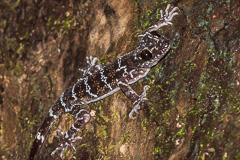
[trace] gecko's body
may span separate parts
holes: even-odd
[[[139,35],[139,45],[136,49],[125,55],[120,57],[119,58],[103,68],[99,65],[94,65],[97,59],[91,57],[87,60],[90,66],[84,73],[84,78],[81,79],[71,87],[66,90],[50,109],[39,129],[32,147],[29,159],[33,159],[40,149],[51,126],[61,113],[70,113],[75,119],[75,121],[70,128],[65,134],[61,133],[64,137],[63,142],[52,153],[53,156],[58,150],[62,150],[61,157],[68,146],[74,147],[71,144],[82,137],[75,137],[81,127],[85,125],[90,119],[90,115],[86,109],[84,109],[87,104],[98,101],[120,90],[122,90],[127,97],[134,103],[134,107],[128,117],[133,118],[134,111],[136,114],[138,109],[140,109],[140,103],[146,100],[146,90],[150,87],[145,86],[141,95],[138,95],[129,85],[146,76],[150,69],[155,65],[167,54],[170,49],[170,45],[168,40],[156,32],[156,30],[165,25],[171,24],[172,19],[176,14],[177,6],[168,14],[169,4],[164,17],[161,11],[162,17],[157,24],[148,28],[144,33]]]

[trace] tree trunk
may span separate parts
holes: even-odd
[[[145,78],[130,86],[138,93],[141,93],[144,85],[150,85],[147,95],[148,101],[142,104],[140,113],[135,120],[129,119],[128,115],[133,106],[130,100],[120,91],[98,102],[91,104],[86,107],[92,114],[91,121],[77,134],[83,138],[75,143],[76,151],[70,148],[64,154],[65,159],[121,159],[146,160],[157,159],[161,160],[200,159],[240,159],[240,43],[240,0],[194,0],[190,1],[184,0],[159,1],[151,0],[139,1],[115,0],[47,1],[33,1],[21,0],[16,2],[10,1],[0,1],[0,110],[0,159],[14,159],[18,160],[27,159],[29,154],[31,145],[41,123],[50,108],[65,89],[75,83],[82,75],[78,68],[87,68],[86,56],[98,57],[100,64],[105,65],[136,48],[138,44],[138,35],[159,20],[161,9],[165,10],[167,4],[171,3],[171,9],[175,6],[180,7],[179,15],[174,18],[171,25],[162,28],[158,31],[170,40],[172,49],[168,55],[157,65],[150,72]],[[38,156],[39,159],[59,159],[59,151],[54,157],[50,156],[62,138],[56,134],[57,128],[66,131],[75,120],[69,115],[64,113],[57,121],[51,129]]]

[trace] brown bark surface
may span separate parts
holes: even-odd
[[[64,159],[100,159],[147,160],[155,159],[159,160],[202,159],[240,159],[240,32],[240,0],[175,0],[167,1],[143,0],[98,0],[94,1],[88,0],[73,1],[43,0],[24,0],[12,1],[2,0],[0,4],[0,160],[13,159],[18,160],[27,159],[34,138],[38,128],[49,109],[65,89],[76,82],[81,76],[79,69],[87,66],[85,57],[91,55],[99,58],[101,64],[105,65],[132,50],[138,45],[137,36],[145,29],[156,22],[160,16],[160,9],[165,9],[169,3],[180,8],[179,15],[173,19],[173,25],[162,28],[159,32],[171,41],[172,51],[143,79],[130,86],[140,94],[147,83],[151,87],[147,95],[148,100],[143,104],[137,119],[133,120],[129,119],[128,115],[133,105],[121,91],[105,99],[90,105],[86,107],[95,114],[85,128],[79,132],[78,136],[82,136],[83,140],[75,143],[76,152],[70,148],[65,152]],[[49,156],[61,139],[56,133],[57,128],[66,131],[74,120],[70,115],[62,115],[53,126],[50,131],[38,158],[46,160],[51,159],[59,159],[59,153],[54,157]]]

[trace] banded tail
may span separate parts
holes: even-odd
[[[34,158],[38,153],[41,148],[44,141],[53,123],[59,116],[62,112],[63,112],[61,107],[56,105],[57,104],[59,104],[56,102],[54,106],[51,107],[47,115],[39,128],[33,143],[31,149],[29,157],[29,160],[33,160]]]

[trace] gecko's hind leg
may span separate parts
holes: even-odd
[[[54,155],[57,151],[61,150],[61,152],[60,157],[62,158],[64,153],[70,145],[74,150],[76,150],[74,146],[73,145],[76,141],[82,139],[81,137],[75,137],[78,132],[79,132],[80,128],[84,126],[85,124],[89,122],[90,118],[90,114],[84,109],[80,109],[78,113],[73,116],[76,118],[76,121],[72,124],[70,128],[65,134],[62,132],[58,130],[57,132],[63,136],[63,141],[59,145],[51,154],[51,156],[55,156]]]
[[[88,68],[86,69],[80,69],[82,68],[78,69],[82,72],[83,72],[83,76],[90,75],[91,75],[96,72],[100,70],[101,68],[102,70],[102,65],[100,64],[96,64],[96,63],[98,60],[98,58],[91,56],[87,56],[86,59],[87,60]]]

